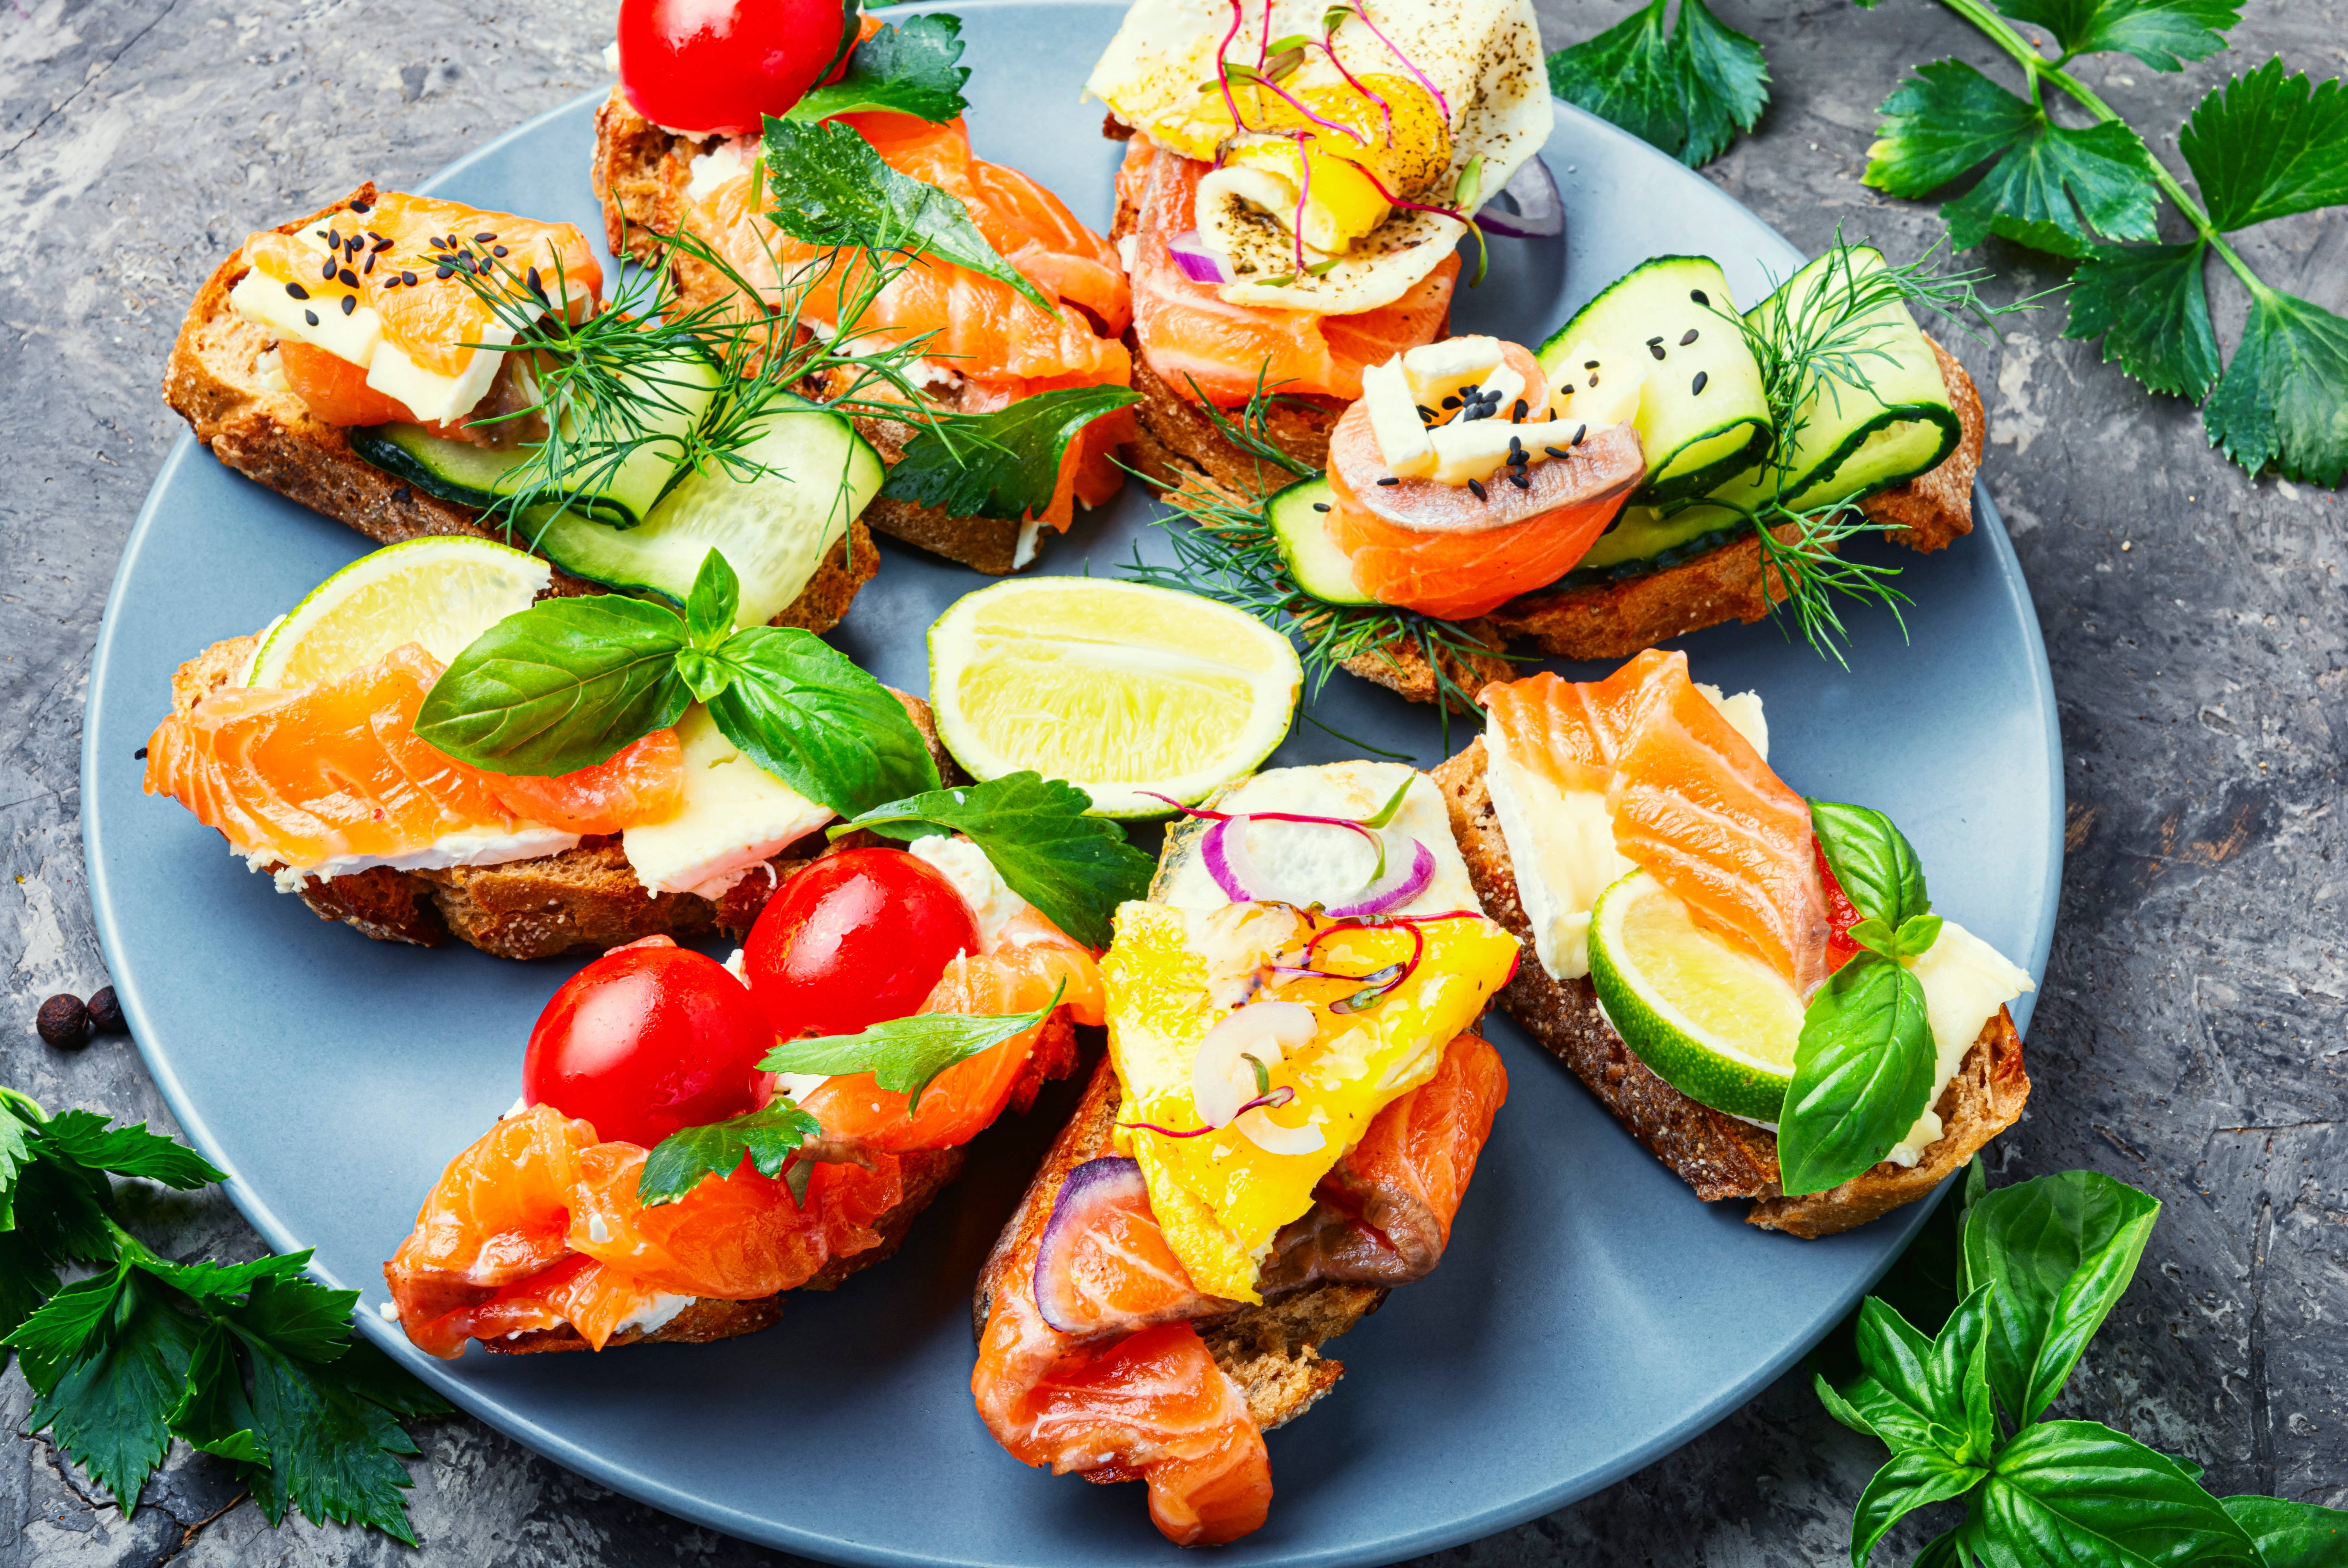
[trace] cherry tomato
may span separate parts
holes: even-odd
[[[819,858],[781,887],[759,916],[746,944],[745,963],[753,993],[778,1035],[852,1034],[876,1022],[909,1016],[920,1009],[953,956],[980,949],[975,920],[965,902],[944,875],[908,852],[870,847]]]
[[[1831,869],[1820,845],[1813,835],[1814,856],[1828,912],[1829,928],[1828,958],[1829,973],[1838,969],[1861,950],[1847,934],[1860,917]]]
[[[772,1078],[756,1066],[773,1045],[773,1036],[748,991],[723,966],[704,955],[671,945],[633,946],[614,950],[583,968],[558,990],[533,1028],[523,1069],[524,1099],[591,1122],[602,1139],[650,1146],[681,1128],[712,1122],[763,1107],[772,1092]]]
[[[843,64],[841,44],[857,24],[853,0],[622,0],[617,29],[623,89],[638,112],[658,126],[703,134],[745,135],[759,130],[765,114],[780,114]]]

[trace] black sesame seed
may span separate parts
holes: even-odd
[[[1521,490],[1529,490],[1530,487],[1530,480],[1528,474],[1519,469],[1509,473],[1507,477]]]
[[[1600,376],[1593,372],[1589,378],[1589,386],[1594,390],[1600,384]]]
[[[532,266],[527,272],[525,277],[525,285],[530,292],[543,297],[544,292],[538,269]]]
[[[1376,479],[1376,484],[1382,487],[1392,487],[1400,484],[1400,478],[1394,477],[1384,477]]]
[[[407,286],[416,286],[418,281],[417,276],[413,272],[403,271],[400,276],[401,283]]]
[[[1423,423],[1436,423],[1442,417],[1435,411],[1428,408],[1425,405],[1415,405],[1416,412],[1421,418]]]
[[[360,271],[363,275],[371,275],[377,258],[376,254],[370,252]]]
[[[1442,400],[1441,406],[1446,409],[1456,409],[1461,406],[1461,399],[1457,396],[1447,396]]]
[[[286,292],[292,297],[297,300],[307,300],[310,296],[309,292],[298,282],[289,282],[286,286]]]
[[[1690,290],[1690,299],[1700,306],[1708,307],[1710,302],[1705,292],[1700,290]]]
[[[492,246],[492,253],[495,257],[503,258],[509,254],[508,248],[501,245]]]
[[[1313,503],[1313,507],[1315,511],[1325,513],[1332,509],[1330,505],[1325,503]]]
[[[1697,329],[1690,328],[1680,340],[1680,346],[1686,346],[1697,341],[1698,333]]]
[[[346,294],[342,298],[341,310],[343,314],[349,316],[354,313],[356,304],[356,296],[353,294]]]
[[[331,256],[322,264],[321,279],[331,280],[335,277],[337,268],[335,258]]]
[[[1545,446],[1543,449],[1550,456],[1561,459],[1569,456],[1569,452],[1552,445]]]
[[[1692,384],[1692,395],[1700,395],[1707,384],[1708,373],[1699,371],[1694,378]]]
[[[448,264],[444,262],[436,267],[435,273],[437,278],[446,280],[453,275],[454,268]]]
[[[314,310],[305,310],[304,313],[305,321],[309,325],[314,327],[319,324],[319,317]]]
[[[1653,357],[1658,361],[1663,360],[1666,356],[1666,352],[1658,339],[1648,345]]]
[[[1582,443],[1587,432],[1588,427],[1586,424],[1577,426],[1576,432],[1570,445],[1574,447],[1578,447]]]
[[[477,233],[472,237],[477,243],[489,244],[496,241],[498,237],[494,231],[481,231]]]
[[[1587,370],[1596,370],[1600,368],[1600,362],[1596,361],[1584,362],[1583,368]]]
[[[147,759],[149,753],[147,747],[142,745],[134,753],[134,759],[143,761]]]
[[[368,201],[355,200],[347,204],[348,210],[355,214],[364,215],[372,210],[373,203]]]
[[[337,273],[338,280],[345,288],[354,288],[357,286],[357,275],[345,267]]]
[[[1529,411],[1528,401],[1520,398],[1514,403],[1512,413],[1513,422],[1520,423],[1525,421]]]
[[[1475,495],[1479,501],[1488,501],[1488,497],[1486,489],[1479,482],[1472,478],[1467,481],[1467,486]]]

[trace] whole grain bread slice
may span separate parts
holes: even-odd
[[[1779,1185],[1776,1135],[1764,1129],[1703,1106],[1658,1077],[1629,1049],[1607,1020],[1587,978],[1560,982],[1539,964],[1508,850],[1491,804],[1484,740],[1480,736],[1432,774],[1445,794],[1454,834],[1484,910],[1516,936],[1525,954],[1499,1005],[1544,1047],[1559,1056],[1626,1128],[1708,1203],[1733,1197],[1754,1200],[1747,1223],[1810,1239],[1855,1227],[1925,1195],[2021,1115],[2029,1090],[2020,1039],[2005,1009],[1987,1022],[1935,1106],[1945,1130],[1913,1168],[1885,1162],[1827,1192],[1787,1197]]]
[[[371,938],[436,948],[452,938],[497,957],[527,959],[607,948],[655,934],[685,940],[718,931],[738,938],[747,932],[771,892],[820,854],[878,844],[871,835],[853,834],[832,842],[802,840],[778,854],[715,900],[689,893],[651,894],[638,881],[618,836],[591,837],[558,854],[497,865],[408,871],[379,866],[333,878],[306,877],[299,895],[323,919],[343,921]],[[240,680],[258,639],[251,635],[217,643],[180,667],[173,678],[173,710],[183,716],[209,692]],[[925,701],[898,691],[896,694],[926,743],[943,779],[959,777],[938,738]]]
[[[427,495],[356,455],[341,429],[315,419],[294,395],[267,374],[263,359],[278,346],[268,332],[232,310],[228,295],[248,272],[241,249],[213,270],[196,295],[175,339],[162,386],[166,403],[187,421],[198,440],[225,465],[273,490],[386,545],[427,536],[477,537],[520,544],[486,524],[477,509]],[[836,624],[877,569],[878,554],[864,522],[851,523],[842,549],[829,552],[797,599],[773,619],[773,624],[824,632]],[[377,189],[370,182],[314,214],[278,227],[278,233],[294,234],[375,200]],[[558,595],[595,594],[607,589],[557,569],[551,591]]]

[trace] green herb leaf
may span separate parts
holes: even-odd
[[[1930,1103],[1935,1060],[1921,985],[1908,969],[1863,954],[1842,967],[1814,993],[1805,1015],[1778,1131],[1779,1181],[1787,1195],[1826,1191],[1868,1170],[1889,1153]]]
[[[1973,1568],[1972,1561],[1961,1542],[1962,1527],[1942,1532],[1929,1542],[1912,1562],[1910,1568]]]
[[[1682,0],[1675,42],[1682,103],[1688,128],[1686,143],[1677,155],[1687,167],[1699,168],[1726,152],[1738,131],[1751,132],[1767,104],[1769,76],[1762,48],[1755,39],[1720,23],[1702,0]]]
[[[1960,1465],[1935,1452],[1898,1453],[1878,1471],[1859,1497],[1853,1522],[1849,1553],[1854,1568],[1865,1568],[1877,1544],[1900,1519],[1917,1509],[1963,1496],[1988,1477],[1985,1470],[1971,1465]]]
[[[154,1181],[180,1191],[191,1191],[225,1180],[226,1176],[193,1151],[163,1135],[149,1132],[144,1122],[126,1127],[109,1127],[107,1118],[76,1108],[58,1113],[37,1134],[46,1148],[83,1169]]]
[[[1941,1409],[1962,1409],[1962,1443],[1949,1457],[1960,1463],[1986,1465],[1997,1446],[1999,1434],[1993,1393],[1989,1378],[1990,1325],[1999,1287],[1987,1281],[1974,1287],[1952,1313],[1934,1340],[1927,1368]]]
[[[935,761],[901,702],[845,656],[803,629],[759,626],[736,632],[714,655],[733,671],[730,684],[708,702],[708,713],[717,728],[757,764],[803,795],[845,816],[939,784]]]
[[[877,1023],[854,1035],[811,1037],[782,1042],[759,1064],[762,1071],[832,1075],[870,1071],[881,1090],[909,1095],[909,1112],[917,1110],[922,1091],[943,1071],[1044,1022],[1059,1004],[1064,981],[1043,1008],[1031,1013],[1005,1015],[919,1014]]]
[[[951,15],[931,15],[911,17],[893,26],[886,25],[855,48],[841,81],[812,89],[781,117],[790,122],[811,122],[847,113],[886,111],[911,115],[935,123],[949,121],[964,111],[966,104],[961,90],[971,73],[956,64],[965,48],[959,37],[960,19]]]
[[[2314,87],[2304,73],[2286,77],[2280,56],[2205,96],[2178,134],[2178,149],[2194,173],[2211,220],[2219,231],[2231,231],[2276,218],[2348,202],[2348,86],[2333,79]]]
[[[265,1341],[278,1352],[299,1360],[322,1364],[336,1360],[349,1346],[351,1313],[360,1296],[356,1290],[338,1290],[303,1276],[279,1271],[256,1278],[245,1299],[230,1310],[229,1317],[248,1338]]]
[[[209,1261],[180,1265],[152,1257],[133,1256],[132,1265],[193,1298],[207,1300],[245,1296],[263,1278],[293,1279],[300,1277],[313,1254],[308,1248],[292,1254],[264,1256],[239,1265],[223,1265]]]
[[[2200,401],[2219,375],[2219,351],[2209,315],[2202,271],[2208,242],[2198,239],[2176,245],[2095,246],[2073,275],[2066,339],[2103,339],[2103,356],[2154,391]]]
[[[30,1431],[50,1430],[58,1449],[108,1491],[127,1517],[134,1513],[143,1484],[170,1446],[168,1417],[181,1400],[198,1324],[168,1306],[163,1287],[140,1274],[119,1275],[105,1317],[70,1363],[55,1368],[45,1388],[39,1381],[27,1425]],[[29,1345],[19,1361],[31,1381],[38,1364]]]
[[[1890,956],[1900,962],[1910,962],[1926,954],[1936,942],[1943,926],[1943,919],[1936,915],[1925,914],[1911,917],[1902,923],[1896,934],[1894,949]]]
[[[14,1228],[13,1196],[19,1171],[34,1160],[34,1151],[27,1124],[14,1115],[0,1113],[0,1234]]]
[[[689,692],[676,668],[678,653],[687,646],[685,623],[673,610],[616,594],[545,600],[500,621],[462,651],[441,675],[419,709],[415,733],[437,748],[473,765],[506,774],[558,775],[599,764],[645,734],[675,723],[688,704]]]
[[[2336,487],[2348,479],[2348,319],[2252,280],[2250,314],[2232,360],[2204,407],[2204,419],[2213,445],[2254,475],[2271,462],[2287,477]]]
[[[1068,446],[1092,422],[1138,401],[1138,395],[1125,386],[1104,385],[1048,390],[986,414],[939,414],[914,433],[904,447],[902,460],[891,468],[880,494],[885,497],[936,507],[953,515],[1017,520],[1039,515],[1050,505]]]
[[[1683,0],[1676,30],[1666,26],[1666,0],[1653,0],[1624,21],[1593,37],[1548,56],[1547,67],[1552,93],[1640,137],[1693,169],[1725,152],[1738,129],[1750,131],[1766,103],[1768,77],[1763,51],[1753,39],[1720,23],[1700,0]]]
[[[694,1190],[705,1176],[727,1178],[747,1159],[757,1173],[769,1178],[778,1175],[791,1154],[822,1132],[816,1118],[786,1097],[778,1097],[766,1107],[716,1123],[683,1129],[663,1139],[649,1153],[640,1172],[637,1198],[647,1207],[673,1203]]]
[[[2127,52],[2155,70],[2176,71],[2187,61],[2202,59],[2226,46],[2221,31],[2237,24],[2242,0],[2001,0],[1997,8],[2012,18],[2044,27],[2056,40],[2065,56],[2113,51]]]
[[[892,169],[857,131],[834,122],[808,124],[768,118],[766,129],[767,187],[773,205],[768,214],[785,234],[809,244],[926,255],[1008,284],[1047,314],[1057,314],[1048,298],[994,250],[976,226],[964,204],[950,193]]]
[[[59,1291],[59,1284],[51,1256],[22,1230],[0,1232],[0,1367],[5,1367],[8,1339],[45,1302]]]
[[[118,1310],[128,1274],[119,1266],[60,1289],[12,1332],[7,1343],[21,1354],[24,1375],[36,1393],[47,1393],[70,1362],[90,1346],[94,1336],[101,1337]]]
[[[1965,1530],[1978,1551],[1984,1536],[1998,1542],[1994,1563],[2193,1563],[2194,1568],[2256,1568],[2258,1558],[2249,1537],[2219,1502],[2167,1457],[2097,1422],[2065,1420],[2026,1426],[2000,1454]]]
[[[709,549],[698,569],[685,604],[686,634],[692,648],[705,652],[716,651],[733,633],[735,614],[739,601],[739,579],[719,549]]]
[[[2157,1201],[2106,1175],[2073,1170],[2016,1184],[1987,1194],[1969,1213],[1963,1241],[1968,1277],[2000,1287],[1991,1327],[1990,1378],[1993,1389],[2015,1423],[2035,1420],[2060,1392],[2084,1349],[2130,1281],[2160,1208]]]
[[[241,1331],[252,1376],[251,1412],[254,1437],[272,1457],[269,1467],[245,1466],[241,1476],[271,1524],[281,1523],[292,1507],[314,1522],[370,1525],[409,1545],[417,1544],[403,1494],[413,1483],[398,1457],[419,1451],[394,1412],[368,1398],[345,1377],[340,1361],[324,1365],[288,1357],[265,1338]]]
[[[1855,1333],[1856,1351],[1864,1374],[1838,1389],[1852,1411],[1895,1452],[1935,1451],[1954,1460],[1966,1445],[1970,1418],[1962,1383],[1947,1384],[1934,1378],[1932,1363],[1938,1341],[1925,1336],[1880,1298],[1870,1296],[1862,1304]]]
[[[1074,785],[1025,771],[973,785],[939,790],[880,805],[832,830],[833,835],[863,829],[904,841],[938,832],[963,834],[978,845],[1009,886],[1072,938],[1097,950],[1109,945],[1112,914],[1120,902],[1144,897],[1155,866],[1150,856],[1128,844],[1117,823],[1087,815],[1091,798]]]
[[[230,1329],[216,1321],[202,1327],[191,1354],[182,1397],[167,1417],[169,1431],[198,1449],[242,1463],[267,1465],[270,1457],[266,1447],[253,1430],[254,1422]]]
[[[2244,1495],[2223,1499],[2222,1507],[2250,1538],[2263,1568],[2333,1568],[2348,1560],[2348,1512],[2270,1496]]]
[[[1896,928],[1913,917],[1929,912],[1930,901],[1925,876],[1912,845],[1885,814],[1863,806],[1813,800],[1810,804],[1814,833],[1838,883],[1860,914]]]

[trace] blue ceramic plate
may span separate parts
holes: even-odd
[[[235,476],[183,437],[165,464],[127,548],[102,626],[87,706],[83,820],[99,935],[142,1052],[188,1134],[227,1172],[236,1204],[276,1248],[314,1247],[321,1277],[365,1292],[364,1328],[452,1400],[532,1448],[623,1492],[720,1531],[824,1559],[867,1563],[1167,1563],[1138,1487],[1095,1487],[1021,1468],[996,1448],[971,1409],[969,1288],[1053,1127],[1049,1106],[980,1141],[969,1177],[922,1216],[901,1255],[831,1294],[793,1296],[776,1329],[709,1347],[661,1346],[610,1355],[427,1359],[376,1317],[381,1272],[441,1167],[514,1100],[529,1026],[571,966],[374,944],[276,894],[173,803],[142,796],[137,751],[169,708],[172,670],[213,641],[252,631],[366,548],[366,540]],[[1336,1395],[1270,1441],[1279,1495],[1267,1526],[1220,1561],[1331,1564],[1385,1562],[1487,1534],[1593,1491],[1690,1439],[1772,1380],[1855,1301],[1923,1217],[1923,1204],[1856,1233],[1808,1245],[1745,1226],[1740,1204],[1707,1207],[1618,1128],[1561,1067],[1494,1015],[1512,1087],[1441,1270],[1392,1298],[1341,1347],[1350,1372]],[[1996,514],[1979,494],[1976,532],[1931,558],[1885,552],[1907,568],[1908,642],[1886,614],[1859,613],[1848,672],[1763,627],[1715,629],[1686,640],[1698,678],[1766,696],[1776,768],[1800,790],[1890,810],[1923,854],[1939,908],[2041,973],[2055,910],[2062,813],[2059,739],[2047,666],[2027,590]],[[1495,241],[1492,279],[1459,298],[1455,328],[1538,343],[1598,288],[1651,253],[1712,253],[1747,302],[1798,261],[1786,242],[1715,187],[1610,126],[1563,108],[1545,154],[1565,194],[1568,243]],[[1118,3],[965,4],[973,141],[982,155],[1017,164],[1106,228],[1117,152],[1077,88],[1124,10]],[[522,127],[448,169],[424,189],[602,232],[587,175],[593,102],[585,98]],[[982,577],[884,541],[881,569],[834,640],[887,682],[925,689],[925,627]],[[1433,765],[1443,754],[1435,715],[1340,675],[1316,707],[1330,726]],[[1136,548],[1159,556],[1152,503],[1136,487],[1047,549],[1042,571],[1112,573]],[[1328,761],[1350,748],[1303,725],[1275,761]]]

